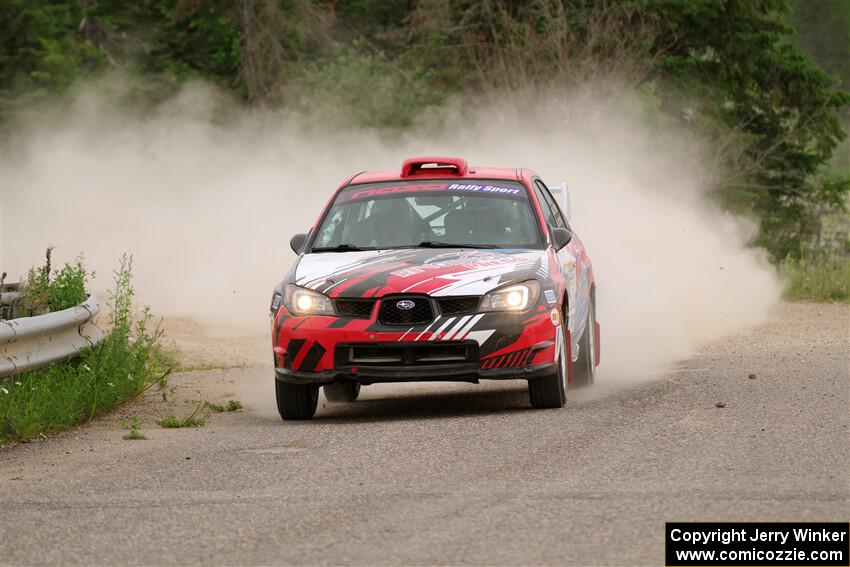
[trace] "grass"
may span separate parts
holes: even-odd
[[[115,287],[109,302],[111,331],[94,347],[84,350],[78,358],[16,375],[0,382],[0,444],[42,436],[86,422],[97,416],[138,395],[149,385],[159,380],[165,374],[157,351],[161,332],[158,327],[151,328],[152,315],[146,307],[137,319],[133,314],[132,257],[123,256],[115,275]],[[73,268],[78,276],[84,275],[86,271]]]
[[[231,399],[224,405],[206,401],[203,403],[204,409],[211,413],[235,412],[244,408],[240,401]]]
[[[180,418],[173,414],[162,417],[157,423],[160,427],[168,429],[176,428],[197,427],[205,427],[210,411],[207,406],[210,402],[199,401],[195,407],[194,411],[186,417]]]
[[[129,416],[131,417],[119,421],[121,427],[129,431],[122,437],[125,440],[145,440],[148,438],[140,431],[141,423],[138,417],[134,416]]]
[[[202,427],[206,425],[207,418],[205,415],[201,416],[192,414],[183,418],[179,418],[174,415],[169,415],[162,418],[157,423],[160,427],[168,429],[175,428]]]
[[[785,295],[787,299],[850,303],[850,259],[844,257],[826,256],[818,256],[801,259],[787,259],[780,266],[780,271],[788,283]]]
[[[147,438],[140,430],[136,429],[131,429],[121,438],[124,440],[147,440]]]
[[[187,365],[179,365],[175,370],[176,373],[196,372],[215,370],[223,370],[240,369],[247,368],[245,364],[208,363],[207,363],[201,363],[203,364]]]
[[[211,413],[222,413],[226,411],[225,407],[223,405],[210,402],[204,402],[204,408]]]

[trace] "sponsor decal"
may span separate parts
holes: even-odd
[[[556,303],[556,296],[554,291],[552,290],[544,290],[544,295],[548,304],[552,304]]]
[[[517,263],[517,258],[504,254],[491,254],[476,252],[463,252],[457,253],[453,252],[436,256],[425,261],[422,266],[408,267],[391,272],[391,275],[404,278],[424,273],[428,271],[456,267],[463,267],[471,270],[479,268]]]
[[[492,185],[462,184],[455,183],[448,186],[448,190],[451,191],[476,192],[493,193],[517,196],[521,194],[521,189],[514,187],[509,187]]]
[[[358,190],[353,192],[345,191],[341,193],[338,200],[341,201],[354,200],[396,193],[427,191],[444,191],[448,188],[448,183],[430,183],[428,184],[406,184],[383,187]]]
[[[381,187],[358,188],[354,186],[341,192],[337,201],[342,202],[371,198],[400,193],[422,192],[483,193],[518,198],[525,198],[526,194],[518,184],[509,181],[502,185],[497,184],[456,183],[437,182],[430,183],[403,183]]]

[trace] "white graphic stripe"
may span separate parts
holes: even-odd
[[[331,285],[322,291],[322,293],[326,294],[333,288],[345,282],[349,278],[345,278]]]
[[[471,340],[475,340],[479,345],[483,345],[486,341],[495,331],[495,329],[491,329],[487,330],[483,330],[473,331],[468,334],[466,338]]]
[[[455,317],[452,317],[448,319],[434,332],[429,340],[435,340],[443,330],[455,320]]]
[[[461,340],[465,339],[466,334],[470,331],[479,320],[484,317],[484,314],[476,314],[472,319],[465,327],[458,332],[457,337],[460,341]]]
[[[428,327],[419,334],[414,341],[418,341],[435,323],[441,319],[441,315],[438,315],[436,319],[430,324],[429,323]]]
[[[398,342],[402,341],[413,329],[415,327],[412,327],[406,331],[398,340]]]
[[[447,332],[441,340],[450,340],[455,334],[472,316],[467,315],[459,319],[458,323]]]
[[[440,277],[441,276],[433,276],[435,277],[428,278],[424,280],[419,281],[413,284],[402,290],[402,293],[407,292],[413,288]]]

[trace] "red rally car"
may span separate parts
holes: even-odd
[[[560,408],[566,403],[567,385],[591,385],[600,358],[599,326],[595,319],[595,281],[590,259],[552,194],[537,174],[529,169],[469,167],[464,159],[449,157],[422,157],[405,160],[400,170],[360,173],[343,182],[311,230],[291,238],[291,248],[300,256],[274,292],[271,304],[277,404],[282,419],[310,419],[316,412],[319,385],[329,401],[354,401],[361,386],[381,382],[430,381],[463,381],[477,383],[481,379],[526,379],[533,408]]]

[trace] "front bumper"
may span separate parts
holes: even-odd
[[[503,313],[473,314],[438,319],[429,324],[410,327],[390,327],[371,320],[324,316],[297,317],[281,308],[275,319],[273,330],[274,363],[277,379],[294,383],[324,383],[355,380],[363,383],[421,381],[457,381],[476,382],[482,379],[532,378],[552,372],[554,367],[556,333],[547,308],[540,307],[524,314]]]
[[[482,369],[479,365],[472,363],[446,365],[416,366],[346,367],[320,372],[302,372],[276,366],[275,373],[276,379],[286,382],[298,384],[321,384],[337,382],[354,381],[364,384],[402,382],[435,381],[455,381],[477,383],[482,379],[504,380],[509,379],[532,379],[551,374],[557,370],[557,365],[553,361],[536,365],[517,368],[504,368]]]

